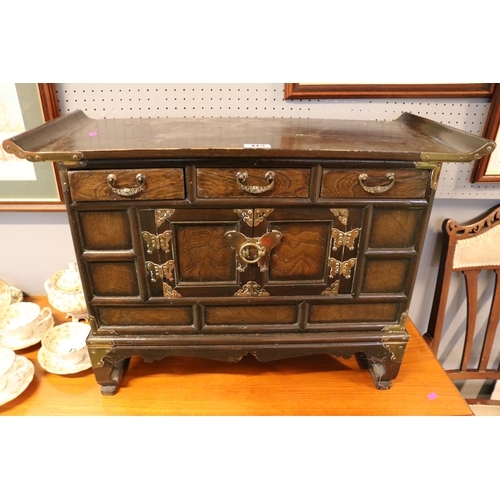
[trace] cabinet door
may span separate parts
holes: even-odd
[[[142,211],[141,220],[142,235],[146,259],[146,268],[152,296],[183,297],[232,296],[240,289],[240,280],[251,280],[251,267],[242,273],[237,270],[237,263],[234,257],[234,253],[225,236],[229,232],[236,232],[251,237],[252,229],[236,211],[231,209],[191,209],[162,209]]]
[[[257,236],[276,231],[282,234],[280,243],[272,251],[268,268],[259,278],[254,279],[271,295],[291,296],[302,295],[326,295],[351,294],[358,258],[363,213],[363,209],[354,209],[318,207],[307,209],[287,208],[274,209],[265,219],[265,223],[254,229]]]

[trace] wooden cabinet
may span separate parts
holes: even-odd
[[[46,125],[44,147],[39,146],[42,130],[27,132],[3,143],[6,150],[20,155],[59,160],[69,219],[92,326],[87,342],[96,378],[106,395],[117,392],[122,370],[131,356],[139,355],[150,361],[172,355],[197,356],[234,362],[249,354],[262,361],[320,353],[346,357],[357,356],[370,371],[377,389],[388,389],[398,373],[409,338],[405,325],[441,161],[468,161],[493,151],[494,143],[409,114],[389,123],[331,120],[221,119],[93,120],[77,111]]]

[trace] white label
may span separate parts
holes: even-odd
[[[272,145],[268,144],[244,144],[244,148],[261,149],[270,149]]]

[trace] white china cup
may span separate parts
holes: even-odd
[[[74,320],[85,319],[88,317],[88,313],[79,272],[76,263],[70,263],[68,269],[57,272],[45,281],[44,286],[47,293],[49,304],[58,311],[64,312]]]
[[[12,304],[5,309],[0,320],[0,336],[4,336],[13,341],[22,341],[34,335],[42,335],[50,326],[53,321],[52,312],[49,307],[44,307],[41,311],[39,305],[31,302],[20,302]]]
[[[12,297],[11,294],[11,289],[9,285],[4,281],[0,279],[0,308],[2,311],[2,315],[5,308],[6,308],[10,305]]]
[[[2,391],[6,386],[10,372],[13,366],[15,361],[16,355],[14,351],[5,347],[0,346],[0,391]]]
[[[51,355],[64,361],[76,364],[80,362],[85,358],[87,352],[86,340],[90,331],[90,325],[85,323],[75,322],[64,323],[53,328],[46,333],[42,339],[42,347]]]

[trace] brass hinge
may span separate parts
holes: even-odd
[[[265,220],[265,218],[275,210],[273,209],[267,209],[234,209],[234,212],[250,227],[255,227]]]

